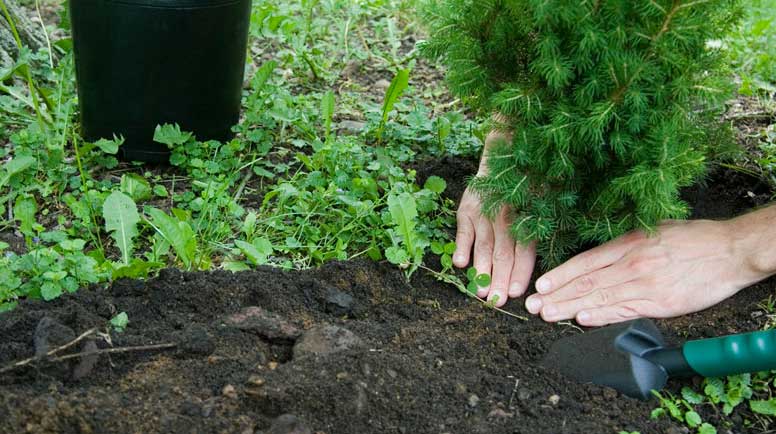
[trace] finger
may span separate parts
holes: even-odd
[[[457,219],[456,248],[453,258],[454,265],[459,268],[465,268],[469,265],[472,247],[475,240],[475,226],[468,214],[459,211]]]
[[[511,276],[511,280],[509,288],[509,298],[515,298],[520,297],[526,292],[530,282],[531,277],[533,273],[536,261],[536,242],[525,245],[516,242],[515,251],[515,258]]]
[[[584,275],[611,265],[625,255],[631,247],[627,241],[621,238],[588,251],[576,256],[538,279],[536,285],[537,292],[541,294],[547,294],[561,288],[577,278]]]
[[[633,280],[635,276],[624,266],[619,262],[610,266],[579,277],[557,290],[547,295],[541,297],[543,304],[550,304],[577,299],[586,295],[598,289],[607,288],[626,283]]]
[[[491,275],[492,269],[492,264],[494,248],[494,236],[493,225],[486,217],[480,217],[475,229],[476,233],[474,245],[474,268],[477,270],[477,274],[484,274]],[[489,287],[478,288],[478,296],[482,298],[486,297],[489,293]]]
[[[642,285],[635,283],[630,283],[608,288],[598,289],[578,299],[549,304],[545,301],[541,311],[542,318],[548,322],[554,322],[576,318],[580,312],[609,307],[614,306],[621,303],[645,298],[646,293],[650,290]]]
[[[496,307],[501,307],[505,305],[508,300],[508,290],[515,261],[515,243],[509,232],[508,211],[505,207],[496,218],[494,225],[494,247],[492,261],[492,276],[490,290],[488,297],[488,301],[495,301]]]
[[[611,324],[615,324],[632,320],[642,317],[638,309],[626,303],[597,309],[585,310],[579,313],[576,318],[577,321],[580,325],[588,327],[599,327]]]

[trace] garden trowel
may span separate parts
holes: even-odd
[[[776,369],[776,330],[750,333],[688,342],[680,347],[668,347],[653,321],[642,319],[562,339],[554,343],[544,360],[543,364],[579,381],[611,387],[629,396],[646,400],[651,396],[653,390],[662,390],[669,378],[694,376],[719,377]]]

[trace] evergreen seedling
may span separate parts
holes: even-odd
[[[706,161],[729,138],[718,119],[731,86],[724,66],[724,50],[714,43],[735,21],[738,15],[736,0],[429,0],[422,7],[432,35],[420,48],[429,57],[441,59],[448,68],[447,79],[452,91],[482,113],[499,113],[497,127],[511,133],[510,141],[493,147],[488,154],[489,175],[473,179],[472,186],[482,199],[484,212],[493,217],[504,205],[514,209],[513,236],[522,243],[538,240],[545,267],[556,265],[585,243],[608,241],[636,228],[652,232],[660,220],[686,218],[690,209],[679,197],[679,190],[694,183],[705,173]]]

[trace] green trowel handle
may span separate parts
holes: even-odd
[[[706,377],[721,377],[746,373],[752,373],[776,369],[776,330],[757,332],[689,342],[684,345],[683,353],[690,367],[699,374]]]

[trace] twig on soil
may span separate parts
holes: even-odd
[[[1,374],[33,364],[40,361],[46,360],[50,362],[60,362],[81,357],[95,355],[162,350],[178,347],[176,343],[168,343],[152,345],[115,348],[109,348],[100,350],[88,351],[54,357],[51,357],[74,346],[85,339],[94,335],[101,336],[97,327],[88,330],[73,340],[61,346],[55,348],[43,354],[18,361],[0,369]],[[110,338],[108,334],[107,338],[101,335],[104,340],[110,344]]]
[[[238,204],[244,191],[248,183],[252,178],[253,176],[253,172],[251,169],[246,175],[243,179],[238,188],[236,194],[235,192],[234,201]]]
[[[520,379],[516,379],[514,387],[511,394],[510,399],[508,406],[510,409],[514,408],[513,406],[515,395],[517,394],[518,388],[519,390]]]
[[[562,321],[557,323],[559,324],[558,325],[566,326],[574,329],[580,332],[581,333],[585,333],[585,331],[580,327],[576,325],[569,321]]]
[[[729,115],[725,116],[724,119],[728,121],[758,120],[769,119],[773,118],[775,115],[772,111],[764,110],[753,112],[747,112]]]
[[[0,369],[0,374],[46,359],[77,344],[86,338],[98,332],[98,328],[93,328],[88,330],[73,340],[63,345],[53,349],[44,354],[32,357],[19,361]]]
[[[132,352],[138,352],[160,350],[171,349],[177,347],[177,343],[165,343],[162,344],[142,346],[111,348],[94,351],[89,351],[61,356],[59,357],[51,358],[50,361],[55,362],[59,362],[81,357],[86,356],[105,354],[110,354]]]

